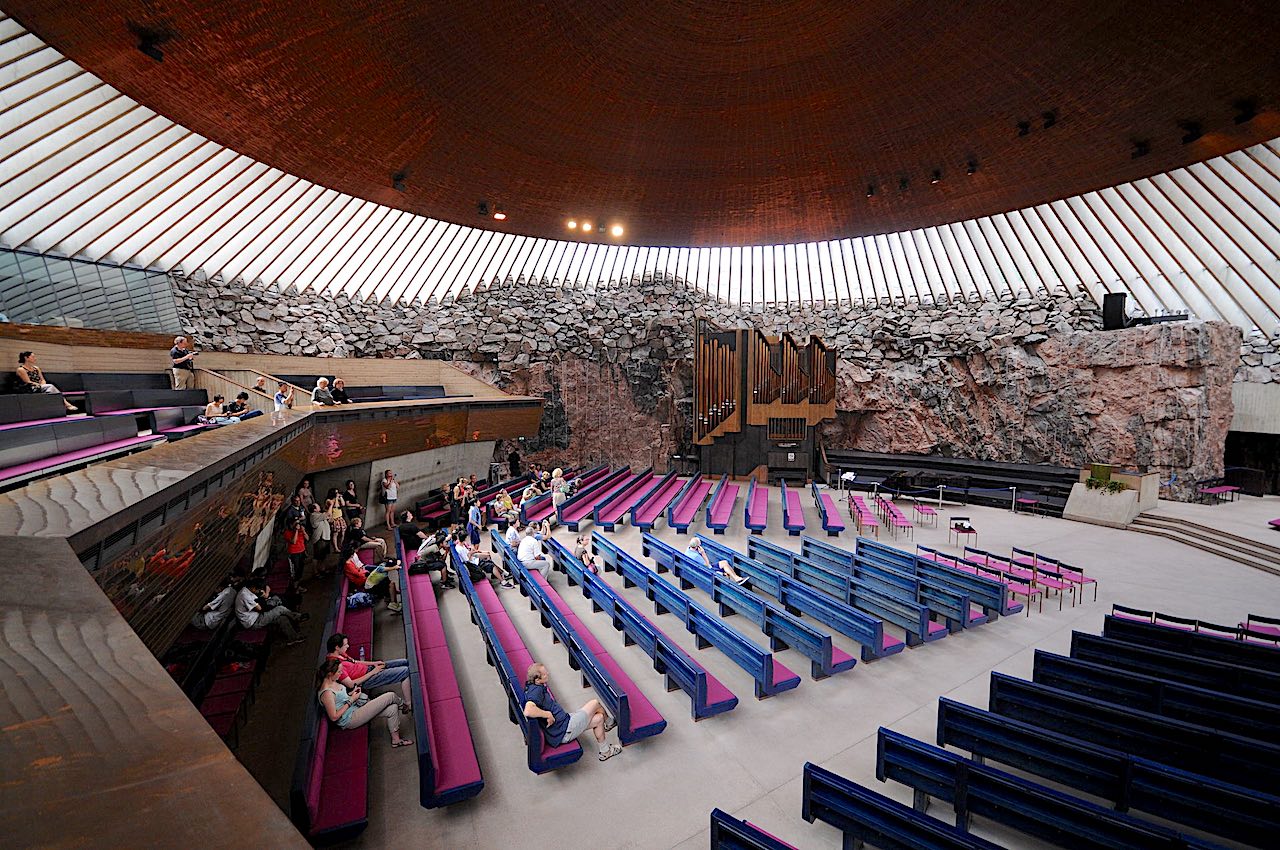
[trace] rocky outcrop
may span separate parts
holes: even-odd
[[[1053,463],[1070,466],[1101,462],[1159,472],[1165,481],[1177,475],[1172,490],[1182,496],[1193,482],[1221,475],[1226,434],[1232,417],[1231,386],[1240,338],[1238,328],[1222,323],[1183,322],[1108,332],[1059,334],[1033,345],[1001,344],[985,352],[940,360],[927,368],[913,362],[873,371],[848,363],[840,363],[837,390],[838,419],[822,429],[829,445],[883,451]]]
[[[1074,464],[1095,460],[1175,472],[1188,479],[1220,474],[1225,429],[1231,417],[1230,384],[1244,350],[1266,359],[1230,325],[1182,322],[1101,334],[1100,308],[1086,295],[867,304],[730,305],[659,274],[600,290],[565,288],[556,281],[510,281],[466,292],[444,303],[384,304],[192,277],[174,279],[174,291],[186,328],[200,346],[288,354],[443,358],[505,390],[542,396],[547,402],[541,434],[525,446],[526,454],[568,464],[603,461],[661,468],[690,441],[693,326],[700,317],[722,327],[755,326],[769,333],[818,334],[839,353],[838,419],[823,429],[831,445],[885,451],[929,452],[1017,461]]]

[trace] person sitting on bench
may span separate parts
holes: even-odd
[[[326,659],[320,666],[316,675],[317,697],[328,718],[342,729],[353,729],[365,725],[378,716],[385,719],[393,747],[411,746],[414,741],[400,736],[401,713],[397,709],[403,698],[393,693],[384,693],[375,698],[369,699],[357,684],[349,691],[340,681],[343,674],[340,662],[334,659]]]
[[[375,597],[388,598],[388,610],[398,613],[402,611],[402,604],[399,597],[398,573],[402,566],[401,561],[393,559],[382,562],[367,570],[355,551],[350,551],[344,563],[344,572],[353,590],[365,590]],[[398,577],[392,580],[392,576]]]
[[[488,552],[478,544],[472,545],[468,540],[465,533],[459,533],[455,538],[455,544],[459,551],[463,553],[467,564],[474,569],[470,573],[474,581],[475,570],[479,570],[489,579],[499,579],[503,588],[515,587],[515,583],[512,576],[503,566],[492,559]]]
[[[547,743],[553,747],[568,744],[590,729],[596,741],[599,761],[605,761],[622,752],[620,744],[607,744],[606,733],[616,727],[616,720],[609,716],[597,699],[588,700],[577,712],[568,713],[556,702],[547,689],[548,675],[545,666],[539,663],[529,665],[526,676],[524,714],[528,718],[541,720]]]
[[[745,584],[748,579],[736,572],[727,560],[722,559],[713,567],[699,540],[691,541],[684,554],[691,558],[700,559],[708,568],[721,573],[739,585]]]
[[[42,372],[36,362],[36,354],[30,351],[20,352],[18,360],[19,364],[15,373],[19,383],[19,389],[26,392],[60,394],[60,390],[54,385],[45,381]],[[77,408],[64,399],[64,406],[68,412],[78,412]]]
[[[362,517],[354,516],[350,520],[345,542],[346,548],[350,551],[356,551],[370,549],[374,551],[375,560],[382,560],[386,555],[387,548],[386,543],[383,539],[369,536],[364,530]]]
[[[355,659],[350,656],[350,645],[348,637],[341,633],[334,633],[327,641],[327,658],[338,660],[342,667],[341,683],[349,689],[358,686],[367,691],[377,688],[390,687],[398,684],[401,697],[400,712],[405,715],[411,711],[412,698],[409,679],[408,659],[393,659],[389,661]]]
[[[275,627],[286,641],[286,646],[296,645],[305,639],[298,634],[297,624],[310,618],[308,614],[301,614],[290,609],[281,603],[278,597],[271,596],[269,588],[263,578],[254,576],[249,579],[236,597],[235,609],[237,618],[243,628],[248,629]]]
[[[544,538],[542,531],[531,525],[526,531],[524,537],[520,542],[517,553],[517,558],[528,570],[540,572],[544,579],[549,580],[551,569],[551,562],[543,551],[542,542]]]
[[[218,629],[231,613],[234,607],[237,593],[233,577],[228,577],[225,581],[222,589],[193,616],[190,625],[196,629],[212,631]]]

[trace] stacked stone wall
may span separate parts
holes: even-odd
[[[599,292],[563,288],[556,282],[509,281],[438,304],[385,304],[192,277],[173,280],[181,317],[198,345],[228,350],[342,357],[443,358],[503,390],[544,396],[548,402],[542,433],[527,448],[565,462],[608,461],[663,468],[670,456],[688,449],[694,321],[702,317],[722,327],[757,327],[770,334],[819,335],[839,353],[838,419],[823,428],[829,446],[1071,465],[1103,460],[1197,480],[1221,474],[1232,380],[1280,380],[1280,361],[1274,340],[1242,340],[1238,329],[1222,323],[1183,322],[1102,334],[1099,306],[1087,296],[958,300],[940,303],[731,305],[658,275]]]

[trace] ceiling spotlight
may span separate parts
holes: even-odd
[[[592,232],[593,228],[593,224],[590,222],[583,222],[581,225],[582,231],[588,233]]]
[[[1029,134],[1031,129],[1031,125],[1029,121],[1020,121],[1017,125],[1017,135],[1021,137]]]
[[[876,186],[873,184],[868,184],[867,187],[866,196],[869,198],[874,197],[876,193]]]
[[[1203,134],[1202,127],[1199,122],[1191,121],[1180,121],[1177,126],[1185,133],[1181,139],[1182,144],[1186,145],[1194,142],[1201,138]]]
[[[932,173],[930,182],[934,185],[939,184],[942,180],[942,174],[941,170],[935,169]]]
[[[402,192],[406,191],[406,181],[407,175],[403,172],[398,172],[392,175],[392,188],[397,191]]]
[[[614,237],[618,237],[622,236],[624,232],[624,228],[619,224],[613,224],[610,229],[610,234]]]
[[[507,215],[501,208],[495,207],[492,216],[494,220],[503,221],[507,220]]]
[[[578,225],[577,220],[571,219],[566,222],[566,226],[569,230],[573,230],[577,229]]]
[[[909,179],[904,176],[899,178],[898,187],[900,192],[904,192],[908,189],[909,185]]]
[[[1237,114],[1233,119],[1234,124],[1242,124],[1247,123],[1257,116],[1257,103],[1252,99],[1242,99],[1234,102],[1233,107],[1237,110]]]
[[[1145,140],[1134,140],[1131,154],[1131,159],[1137,159],[1150,154],[1150,143]]]
[[[978,162],[974,159],[970,159],[967,163],[966,170],[966,174],[970,176],[974,175],[978,169]]]
[[[484,200],[482,200],[477,203],[477,212],[482,217],[488,218],[490,215],[490,208],[488,202]]]
[[[1043,129],[1048,129],[1055,125],[1057,120],[1056,111],[1044,111],[1041,116],[1043,121],[1042,125]]]

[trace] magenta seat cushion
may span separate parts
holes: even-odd
[[[788,668],[775,657],[772,659],[773,663],[773,680],[776,685],[787,681],[799,679],[799,676]]]
[[[708,672],[706,677],[708,704],[715,704],[735,699],[736,695],[717,679]]]
[[[903,641],[900,640],[884,631],[882,634],[881,649],[887,649],[891,647],[902,645]]]
[[[833,645],[832,648],[832,658],[833,664],[839,664],[846,663],[853,660],[853,656],[837,647]]]
[[[942,631],[946,631],[946,627],[942,624],[931,621],[927,621],[928,634],[935,634]]]
[[[356,768],[334,774],[327,774],[324,778],[318,803],[317,813],[311,824],[311,830],[314,834],[367,819],[367,799],[368,767],[367,762]]]
[[[422,682],[428,701],[432,703],[452,699],[460,699],[460,692],[453,664],[447,645],[425,649],[419,654]]]
[[[433,756],[437,769],[435,788],[437,792],[447,789],[455,788],[481,781],[481,774],[464,706],[460,698],[433,703],[430,707],[433,731],[431,744]]]

